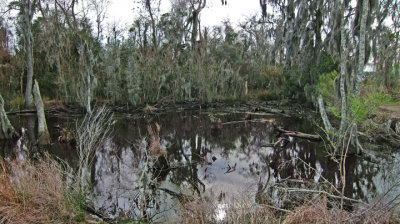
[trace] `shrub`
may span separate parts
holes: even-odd
[[[279,95],[277,91],[271,90],[273,91],[265,90],[264,91],[257,93],[256,98],[257,96],[257,99],[266,101],[277,100],[279,99]]]

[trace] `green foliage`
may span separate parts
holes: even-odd
[[[147,103],[144,109],[145,112],[148,113],[152,113],[156,108],[148,104]]]
[[[326,101],[327,99],[327,102],[331,102],[333,101],[334,93],[334,82],[335,78],[339,75],[338,74],[335,70],[331,72],[323,74],[319,76],[318,81],[316,85],[317,94],[321,94]]]
[[[351,104],[350,110],[354,117],[354,121],[357,122],[362,122],[366,120],[367,116],[368,115],[376,112],[379,107],[380,106],[386,103],[393,102],[393,99],[389,96],[383,93],[373,93],[372,94],[365,97],[354,98],[350,100],[350,106]]]
[[[250,84],[253,88],[258,89],[273,89],[278,88],[282,85],[283,79],[282,68],[279,66],[263,66],[261,71],[258,73],[252,76],[252,81],[251,79]]]
[[[265,90],[263,91],[262,91],[256,94],[256,98],[260,100],[267,101],[275,100],[279,100],[279,93],[277,91],[273,91]]]
[[[312,97],[318,94],[323,94],[324,98],[328,96],[330,99],[334,94],[334,84],[333,82],[336,77],[338,68],[338,63],[330,56],[324,53],[320,57],[318,63],[314,65],[314,62],[312,62],[302,76],[300,82],[304,84],[304,89],[307,99],[312,101]]]
[[[83,193],[78,191],[79,190],[74,190],[70,191],[66,191],[64,194],[64,199],[67,206],[73,214],[74,220],[76,222],[81,222],[85,220],[85,216],[86,212],[85,209],[87,205],[86,206],[86,201],[85,197]]]
[[[299,94],[302,90],[301,81],[300,83],[301,76],[299,75],[301,72],[300,68],[296,66],[291,66],[293,67],[284,69],[283,74],[282,84],[281,91],[281,95],[285,96],[286,97],[294,99],[298,99],[299,98]]]
[[[240,59],[240,48],[239,50],[236,46],[226,43],[224,43],[216,49],[215,52],[216,57],[221,61],[224,60],[232,64],[238,63],[238,62]]]
[[[54,88],[56,79],[56,74],[53,72],[48,71],[41,75],[38,74],[38,78],[37,79],[40,86],[40,90],[42,95],[48,97],[52,97],[56,96],[57,92],[57,90],[58,89]]]

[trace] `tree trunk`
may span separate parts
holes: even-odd
[[[355,76],[353,80],[353,86],[352,93],[354,98],[358,97],[360,93],[360,90],[363,74],[365,62],[365,52],[366,32],[366,26],[369,9],[369,1],[365,0],[363,2],[363,8],[360,27],[359,40],[358,46],[359,48],[358,62],[357,67],[357,71]]]
[[[35,79],[33,90],[34,98],[34,102],[37,110],[38,122],[38,138],[37,143],[40,145],[45,145],[50,144],[50,136],[47,127],[45,115],[43,102],[40,93],[39,86],[36,80]]]
[[[87,89],[86,106],[87,113],[91,114],[89,113],[93,112],[91,110],[91,92],[92,94],[91,85],[91,78],[89,72],[87,75],[87,85],[88,83]]]
[[[35,3],[31,4],[31,0],[23,0],[22,3],[23,19],[22,30],[25,41],[25,53],[26,61],[27,77],[25,93],[25,100],[26,106],[27,108],[31,108],[33,106],[32,93],[33,68],[33,50],[32,41],[31,24],[33,11],[32,8],[33,8]]]
[[[200,13],[196,10],[194,10],[192,14],[192,29],[191,38],[192,48],[193,50],[196,49],[196,44],[198,29],[198,13]]]
[[[10,139],[19,137],[19,135],[11,124],[6,114],[4,107],[4,101],[1,95],[0,96],[0,124],[1,128],[0,133],[0,139]]]
[[[340,4],[342,5],[340,11],[341,18],[340,23],[341,44],[340,65],[340,85],[341,107],[341,120],[339,132],[340,139],[339,143],[339,145],[345,132],[348,126],[348,111],[347,98],[346,83],[347,71],[348,49],[346,43],[346,30],[345,25],[347,21],[345,19],[345,10],[344,4]]]
[[[360,94],[360,90],[361,86],[365,63],[365,53],[366,31],[366,26],[369,9],[369,1],[365,0],[363,2],[363,8],[360,27],[359,42],[358,44],[359,50],[357,69],[355,76],[353,80],[353,87],[352,92],[353,98],[358,98]],[[352,143],[356,146],[357,150],[357,154],[360,154],[362,148],[360,144],[359,143],[357,132],[358,128],[356,123],[351,134]],[[351,114],[352,118],[354,118],[354,114]]]
[[[145,4],[150,16],[151,23],[152,29],[152,40],[154,48],[155,50],[157,47],[157,31],[154,17],[151,6],[151,2],[150,0],[146,0]]]
[[[324,124],[325,128],[326,129],[328,133],[327,134],[328,136],[332,136],[333,133],[334,135],[334,129],[331,124],[328,117],[327,116],[323,100],[322,95],[319,95],[318,97],[318,101],[320,114]]]
[[[193,4],[192,7],[193,12],[192,13],[192,28],[191,39],[192,49],[196,49],[196,43],[199,30],[200,29],[199,24],[199,19],[200,13],[204,8],[206,5],[206,0],[201,0],[197,3],[198,5],[199,6],[195,7],[195,3],[191,3]]]

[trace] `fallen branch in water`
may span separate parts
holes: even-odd
[[[265,144],[259,146],[261,147],[275,147],[275,144],[273,143],[268,143],[270,144]]]
[[[222,125],[228,125],[244,123],[269,123],[274,124],[275,120],[273,119],[256,119],[252,120],[245,120],[237,121],[233,121],[222,123]]]
[[[37,111],[35,110],[22,110],[18,111],[6,112],[7,115],[24,114],[28,114],[35,113],[36,115]]]
[[[266,147],[281,148],[285,147],[289,142],[289,139],[286,137],[281,137],[274,143],[272,143],[261,145],[261,147]]]
[[[307,134],[305,133],[293,131],[289,131],[282,129],[284,128],[277,127],[274,129],[288,136],[302,138],[316,141],[320,141],[321,139],[322,138],[318,135]]]
[[[288,192],[299,192],[310,193],[323,194],[329,197],[337,199],[342,199],[353,202],[359,203],[365,205],[367,205],[367,203],[360,200],[349,198],[344,196],[340,196],[334,195],[325,191],[317,190],[306,189],[298,188],[291,188],[279,187],[275,187],[277,188],[285,190]]]

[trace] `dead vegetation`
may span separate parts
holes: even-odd
[[[64,199],[66,182],[65,184],[58,164],[48,158],[45,158],[35,163],[29,162],[22,163],[14,160],[5,162],[0,159],[0,223],[61,223],[70,222],[74,216],[72,211]]]
[[[334,223],[355,223],[351,218],[351,213],[344,210],[339,209],[339,207],[329,208],[328,209],[326,200],[319,200],[315,201],[312,201],[305,204],[296,208],[293,213],[290,213],[285,219],[284,223],[289,224],[313,223],[319,223],[323,224]]]
[[[245,200],[238,200],[235,202],[223,204],[201,199],[181,204],[180,213],[181,223],[187,223],[191,224],[202,223],[272,223],[296,224],[311,223],[328,224],[343,223],[355,224],[362,223],[374,224],[381,223],[397,223],[398,221],[393,214],[393,210],[387,209],[387,210],[371,206],[361,209],[356,209],[352,211],[348,211],[340,208],[340,204],[333,204],[324,197],[320,197],[305,203],[291,210],[284,211],[264,204],[259,204]],[[375,209],[380,211],[375,214]],[[363,212],[368,209],[368,213]]]

